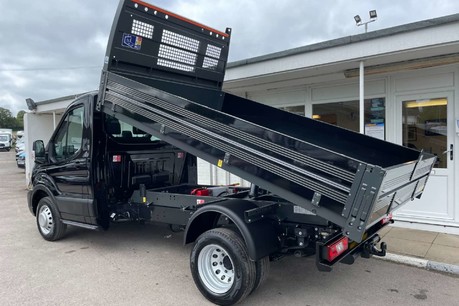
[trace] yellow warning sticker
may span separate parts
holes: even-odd
[[[221,168],[223,164],[223,160],[218,160],[217,166]]]

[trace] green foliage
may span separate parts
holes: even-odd
[[[26,112],[23,110],[22,110],[18,112],[16,118],[19,122],[23,123],[23,119],[24,115]]]
[[[25,111],[22,111],[18,112],[17,116],[15,117],[14,118],[10,110],[6,109],[7,108],[0,107],[0,128],[10,128],[14,130],[22,130],[23,128],[23,118]]]

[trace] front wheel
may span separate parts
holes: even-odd
[[[50,241],[54,241],[60,239],[64,234],[66,229],[66,225],[62,223],[57,209],[55,205],[50,197],[43,197],[39,202],[37,207],[36,216],[37,226],[40,233],[42,237],[46,240]]]
[[[241,301],[251,292],[254,286],[256,278],[256,269],[255,262],[251,261],[248,255],[246,246],[242,238],[232,230],[225,228],[217,228],[208,231],[199,236],[191,252],[190,261],[191,272],[195,283],[202,294],[210,301],[219,305],[232,305]]]

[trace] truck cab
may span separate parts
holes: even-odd
[[[42,140],[34,141],[35,165],[32,175],[33,188],[29,193],[29,209],[34,214],[43,214],[39,228],[41,234],[48,240],[58,240],[59,231],[53,231],[47,221],[47,209],[40,211],[40,202],[47,197],[48,209],[54,209],[62,223],[93,229],[108,228],[111,220],[123,218],[131,219],[137,212],[119,208],[128,205],[134,191],[143,188],[157,188],[186,183],[196,184],[196,158],[164,142],[153,136],[111,116],[95,110],[96,93],[91,93],[80,97],[69,106],[45,148]],[[143,218],[139,214],[138,219]]]

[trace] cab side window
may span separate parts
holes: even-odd
[[[81,149],[83,132],[84,107],[82,106],[72,110],[68,113],[59,129],[53,142],[53,156],[57,162],[59,161],[67,159],[74,155],[75,153]]]
[[[158,142],[160,139],[153,136],[135,127],[112,116],[106,115],[105,120],[105,129],[108,135],[114,140],[119,143],[126,144],[146,144]]]

